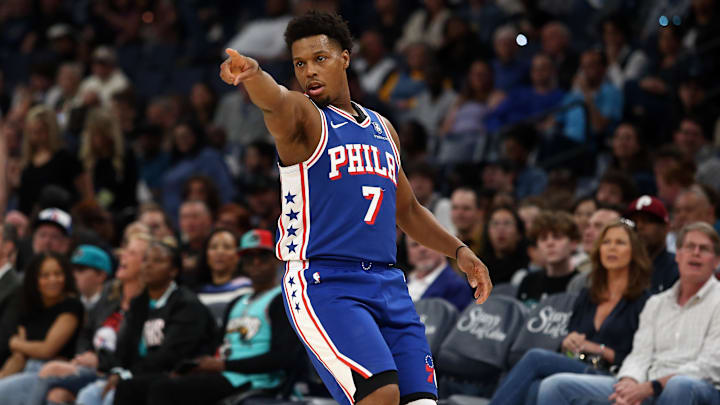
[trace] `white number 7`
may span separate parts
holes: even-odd
[[[373,225],[383,200],[383,190],[379,187],[363,186],[362,189],[363,195],[366,199],[371,200],[370,205],[364,219],[364,222],[370,225]]]

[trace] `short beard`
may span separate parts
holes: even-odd
[[[324,99],[315,99],[311,97],[311,100],[321,109],[326,107],[331,104],[331,101],[329,97],[325,97]]]

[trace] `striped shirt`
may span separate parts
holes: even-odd
[[[672,288],[654,296],[649,299],[640,315],[639,327],[634,336],[633,349],[624,362],[618,374],[618,378],[629,377],[639,382],[651,381],[672,374],[683,375],[708,381],[720,388],[720,282],[712,276],[695,295],[682,306],[677,303],[680,281],[676,282]]]

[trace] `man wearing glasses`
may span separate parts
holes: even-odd
[[[683,404],[720,405],[720,355],[720,282],[713,277],[714,270],[720,263],[720,238],[715,230],[707,223],[697,222],[685,226],[678,234],[676,259],[680,277],[672,288],[650,298],[640,316],[640,324],[634,337],[633,350],[625,360],[616,378],[608,376],[579,376],[575,374],[558,374],[543,380],[539,391],[538,405],[591,404],[631,404],[650,403],[658,405]]]

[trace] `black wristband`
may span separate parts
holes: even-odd
[[[659,380],[652,380],[651,383],[653,391],[653,393],[655,397],[659,397],[661,394],[663,390],[663,387]]]
[[[470,248],[466,245],[462,245],[458,246],[455,252],[455,260],[459,259],[458,258],[458,254],[460,249],[464,247],[466,248]]]

